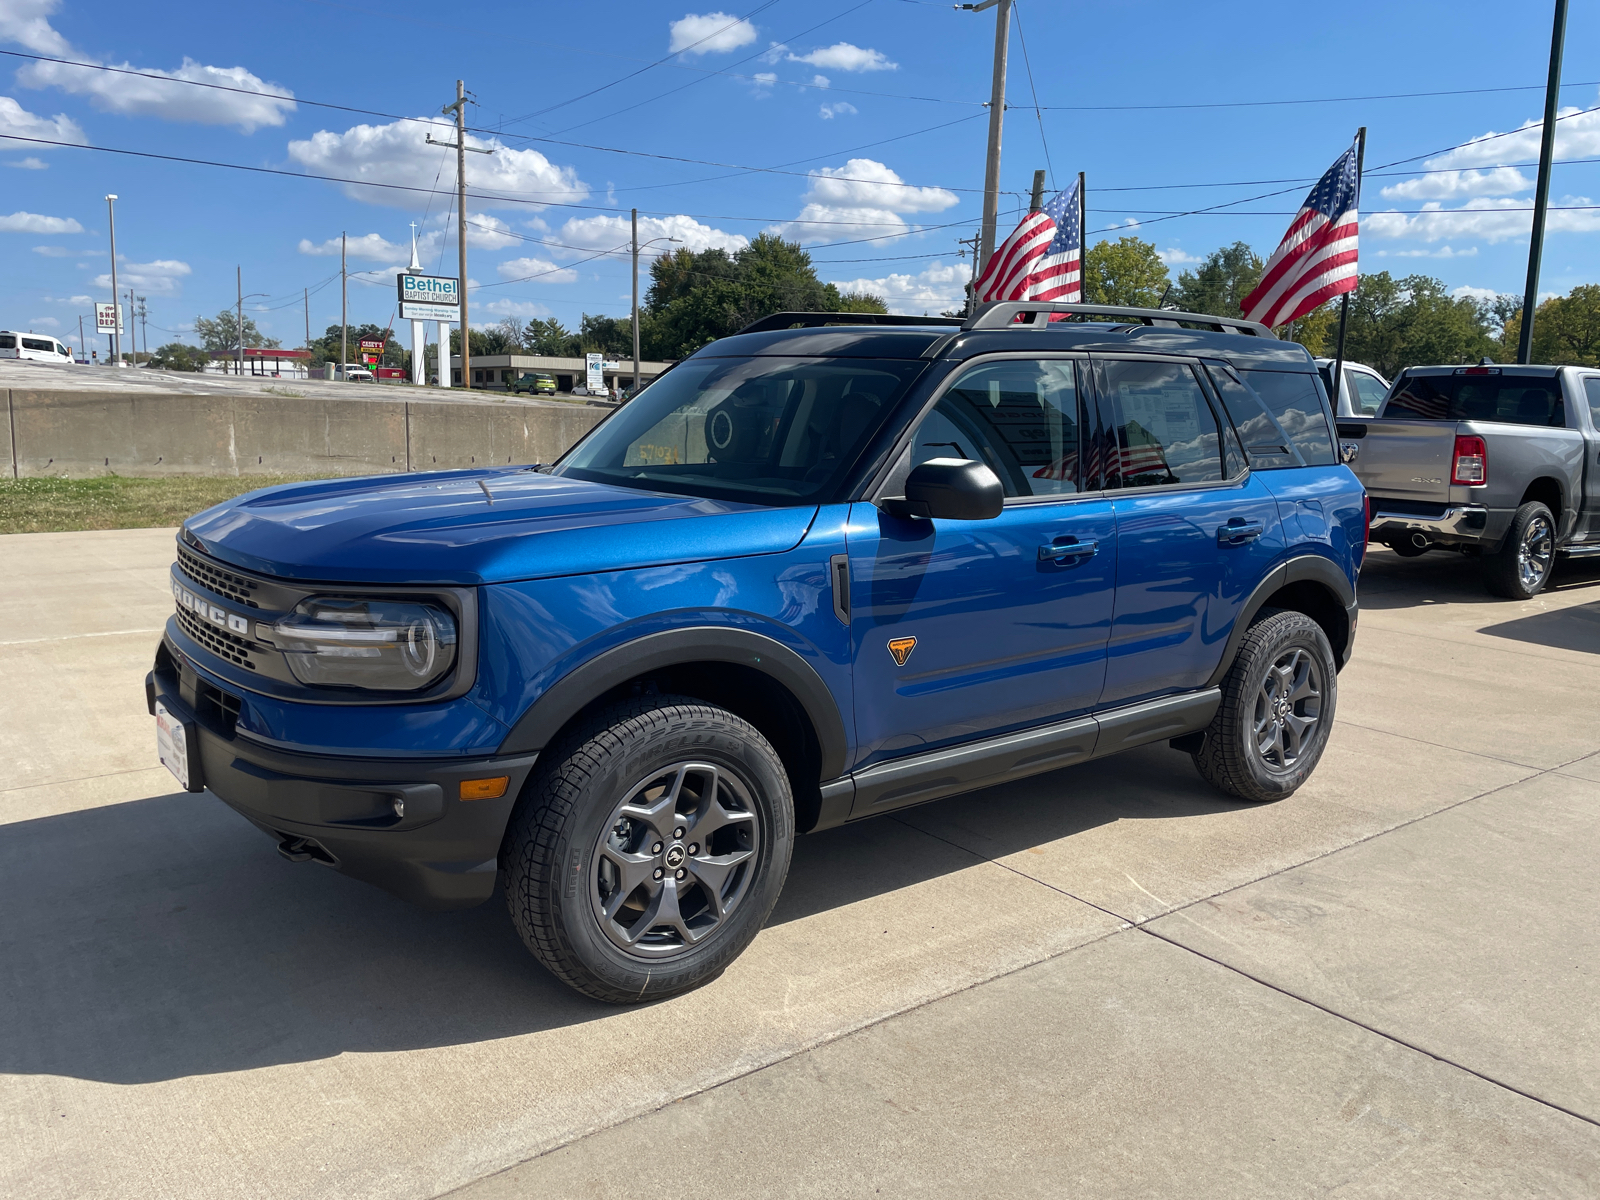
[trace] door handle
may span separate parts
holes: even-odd
[[[1084,559],[1094,556],[1098,550],[1098,540],[1091,539],[1083,541],[1074,540],[1060,544],[1046,544],[1038,547],[1038,560],[1059,562],[1070,559]]]
[[[1224,547],[1245,545],[1261,537],[1265,531],[1264,523],[1258,521],[1248,522],[1235,518],[1217,529],[1217,540],[1219,545]]]

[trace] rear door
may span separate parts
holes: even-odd
[[[1585,495],[1583,523],[1580,527],[1589,534],[1589,540],[1593,540],[1600,531],[1600,375],[1590,374],[1579,377],[1590,424],[1587,432],[1586,459],[1583,472]]]
[[[1227,416],[1208,394],[1198,363],[1180,359],[1104,357],[1095,359],[1101,418],[1106,429],[1107,489],[1116,519],[1118,572],[1102,709],[1202,686],[1216,667],[1242,603],[1282,553],[1284,541],[1276,500],[1248,469]]]

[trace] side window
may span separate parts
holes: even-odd
[[[1307,465],[1333,465],[1336,461],[1324,400],[1316,383],[1317,377],[1312,373],[1249,370],[1242,372],[1244,379],[1263,400],[1268,410],[1282,427]]]
[[[1596,431],[1600,433],[1600,377],[1591,376],[1584,379],[1584,385],[1593,426]]]
[[[1357,400],[1356,409],[1364,415],[1374,415],[1387,395],[1387,390],[1379,379],[1364,372],[1347,372],[1347,377],[1354,382],[1356,391],[1353,399]]]
[[[1267,411],[1261,398],[1245,385],[1231,367],[1219,362],[1206,361],[1205,365],[1208,375],[1221,398],[1226,411],[1245,446],[1245,452],[1252,467],[1256,469],[1269,469],[1301,465],[1288,435]]]
[[[1219,481],[1223,478],[1220,430],[1217,420],[1191,368],[1184,364],[1111,360],[1104,363],[1103,372],[1116,444],[1110,456],[1110,486],[1131,487],[1190,484]]]
[[[917,426],[911,449],[911,467],[941,456],[985,461],[1002,481],[1008,498],[1073,494],[1084,489],[1080,467],[1081,410],[1075,365],[1071,360],[1014,360],[986,363],[964,373]]]

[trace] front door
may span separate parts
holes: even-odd
[[[1003,514],[985,522],[894,518],[868,502],[853,505],[848,530],[858,766],[1081,713],[1095,706],[1102,688],[1118,555],[1111,502],[1081,473],[1081,442],[1085,412],[1081,363],[1063,358],[989,359],[966,369],[916,424],[896,478],[932,457],[979,459],[996,471],[1007,491]]]
[[[1277,505],[1271,493],[1246,470],[1226,415],[1213,409],[1193,364],[1172,360],[1101,359],[1096,362],[1104,423],[1108,430],[1108,487],[1116,519],[1119,568],[1102,709],[1203,686],[1216,667],[1244,598],[1266,574],[1285,546]]]

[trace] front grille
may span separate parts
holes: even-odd
[[[202,720],[220,726],[227,736],[231,737],[235,731],[242,703],[240,698],[218,688],[203,679],[197,679],[196,694],[196,716]]]
[[[261,607],[251,595],[259,586],[257,581],[223,570],[201,559],[180,545],[178,549],[179,564],[181,569],[194,583],[249,607],[256,608]]]
[[[253,671],[259,670],[257,666],[248,656],[258,649],[247,641],[197,618],[189,611],[180,607],[175,612],[185,634],[205,647],[220,658]]]

